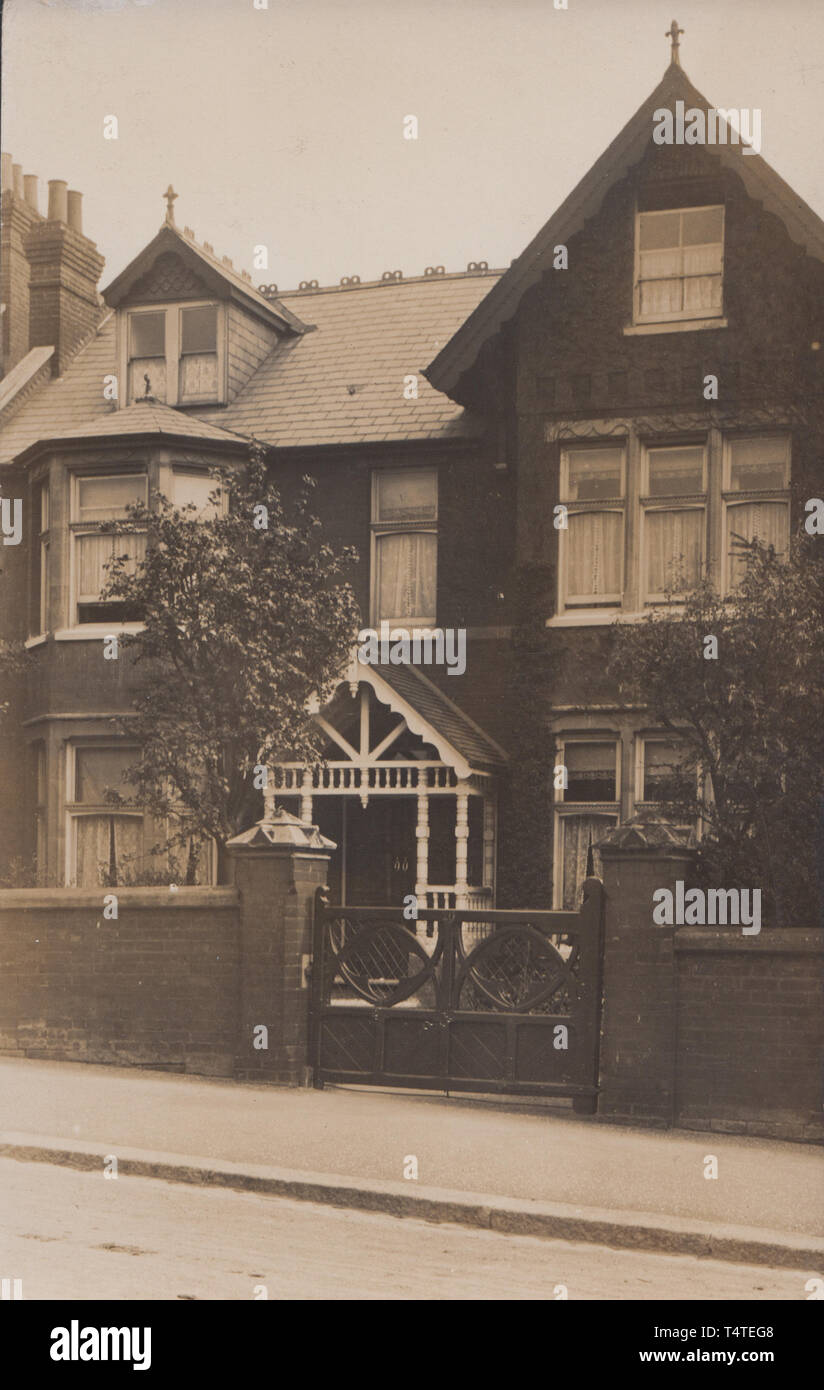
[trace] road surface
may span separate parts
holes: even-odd
[[[780,1270],[521,1237],[353,1211],[263,1195],[198,1187],[146,1178],[111,1178],[44,1163],[27,1163],[0,1159],[0,1275],[22,1279],[23,1299],[238,1300],[258,1298],[300,1300],[554,1300],[566,1290],[569,1300],[688,1299],[804,1300],[804,1283],[815,1271]]]

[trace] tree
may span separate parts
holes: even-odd
[[[319,521],[309,511],[312,480],[307,477],[289,515],[267,468],[264,446],[254,443],[245,468],[216,467],[209,512],[199,515],[193,503],[179,510],[162,494],[128,508],[127,522],[107,523],[103,530],[146,534],[146,553],[139,565],[124,552],[110,560],[103,599],[116,599],[141,615],[142,629],[119,638],[122,647],[133,655],[138,679],[131,718],[119,720],[120,728],[141,748],[125,779],[134,789],[133,801],[166,826],[163,851],[209,836],[222,843],[249,823],[259,802],[264,766],[278,760],[318,761],[319,734],[306,709],[315,693],[323,698],[344,669],[359,627],[358,609],[347,575],[358,554],[349,546],[337,551],[321,538]]]
[[[824,545],[801,532],[792,542],[785,562],[755,542],[745,546],[746,571],[740,586],[724,600],[705,579],[677,605],[654,612],[637,625],[619,625],[610,665],[624,700],[645,706],[652,724],[676,732],[684,743],[686,780],[698,791],[676,793],[665,809],[674,820],[701,815],[704,830],[697,846],[696,875],[703,886],[761,888],[764,917],[776,923],[817,924],[824,897],[822,878],[824,844]]]

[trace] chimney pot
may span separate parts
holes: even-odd
[[[48,180],[49,193],[48,200],[48,220],[61,222],[65,224],[68,220],[67,195],[67,182],[62,180]]]
[[[38,212],[38,185],[39,181],[37,175],[24,175],[24,194],[26,203]]]
[[[1,183],[2,191],[11,190],[13,187],[13,156],[9,153],[2,153],[2,170]]]
[[[13,164],[13,189],[15,196],[22,199],[24,195],[23,174],[22,164]]]
[[[82,193],[70,189],[67,193],[67,203],[68,223],[69,227],[82,235]]]

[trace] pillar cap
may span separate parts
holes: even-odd
[[[598,851],[602,854],[604,850],[675,850],[688,855],[692,847],[683,834],[662,817],[651,814],[639,814],[609,831],[597,844]]]
[[[269,812],[252,827],[227,841],[226,849],[281,847],[300,849],[333,850],[337,847],[335,842],[320,833],[317,826],[301,820],[281,806]]]

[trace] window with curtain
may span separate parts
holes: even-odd
[[[664,600],[668,592],[682,593],[698,583],[703,572],[706,532],[706,503],[705,446],[652,447],[646,451],[643,508],[644,593],[647,602]],[[666,498],[673,499],[670,506],[665,505]]]
[[[180,360],[179,397],[181,401],[197,399],[213,400],[217,394],[218,384],[217,361],[217,309],[215,305],[207,305],[180,309]]]
[[[73,751],[73,773],[68,795],[68,806],[70,825],[70,884],[79,887],[93,887],[116,884],[138,875],[144,859],[144,815],[138,811],[120,811],[106,800],[110,790],[127,797],[132,793],[122,778],[126,768],[134,761],[136,750],[130,747],[76,747]]]
[[[764,436],[730,439],[727,444],[726,477],[724,490],[727,589],[738,587],[746,572],[747,562],[746,544],[755,541],[767,548],[772,547],[778,556],[786,555],[789,544],[789,438],[785,436]]]
[[[636,235],[635,323],[649,323],[715,317],[722,315],[722,290],[724,235],[724,207],[717,206],[638,213]]]
[[[563,451],[561,486],[562,500],[567,509],[567,529],[561,533],[561,555],[564,601],[566,605],[593,607],[620,604],[623,589],[625,456],[623,447],[580,448]]]
[[[374,475],[372,525],[374,552],[374,622],[387,621],[408,627],[433,625],[436,621],[437,593],[437,475],[434,469],[380,471]]]
[[[142,534],[100,534],[99,522],[126,518],[128,505],[133,502],[147,502],[147,480],[145,474],[127,475],[76,477],[75,482],[72,521],[72,535],[74,550],[76,609],[78,623],[127,621],[138,616],[128,610],[128,606],[118,601],[101,602],[100,595],[107,578],[106,565],[114,555],[125,554],[129,557],[126,571],[134,572],[145,555],[146,541]]]
[[[223,507],[223,498],[219,500],[217,506],[210,502],[210,495],[219,487],[218,483],[207,474],[190,473],[176,470],[173,475],[171,499],[175,507],[182,509],[193,504],[197,509],[195,513],[187,514],[193,519],[210,519],[221,514]]]
[[[554,901],[556,907],[574,911],[580,906],[582,885],[587,874],[587,861],[591,848],[593,872],[600,876],[601,868],[596,846],[603,837],[620,819],[618,740],[565,736],[559,746],[556,761],[566,768],[566,787],[555,790],[556,840],[556,863],[554,877]]]
[[[148,396],[164,403],[167,399],[166,378],[166,310],[148,312],[130,313],[128,317],[128,359],[129,403]]]

